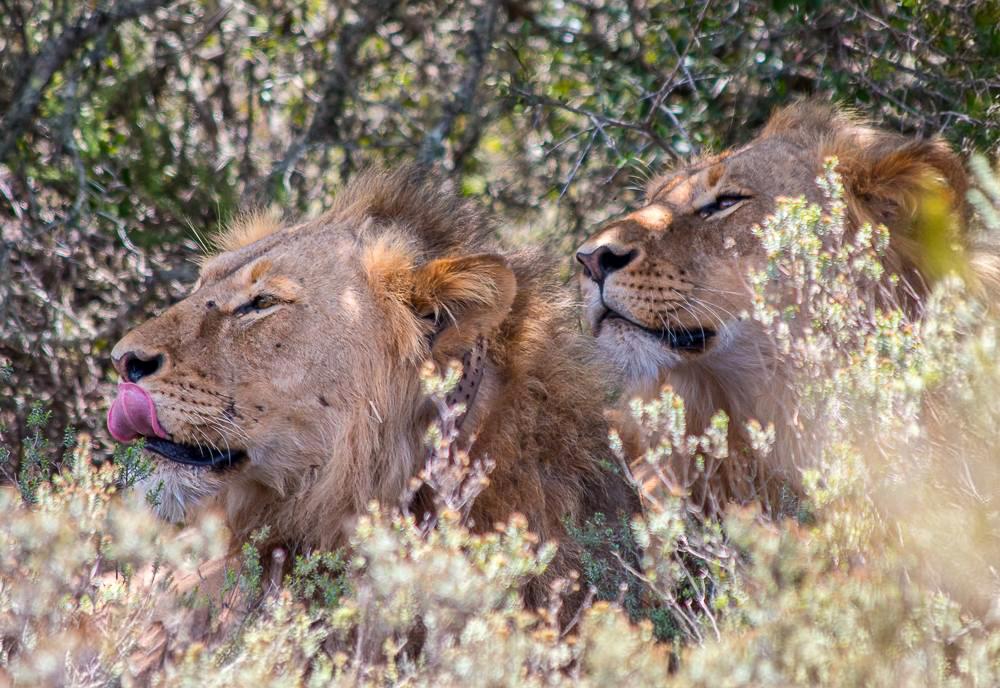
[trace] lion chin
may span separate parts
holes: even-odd
[[[604,322],[597,340],[601,349],[621,374],[627,388],[634,393],[637,389],[644,392],[658,387],[663,373],[682,364],[684,359],[680,353],[672,350],[652,335],[621,322]]]
[[[181,524],[190,521],[192,516],[210,499],[220,493],[226,484],[219,474],[211,469],[180,465],[166,461],[157,460],[152,473],[136,484],[137,491],[144,495],[158,517],[170,523]]]

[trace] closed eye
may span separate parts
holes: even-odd
[[[256,312],[265,311],[285,302],[281,299],[273,294],[263,293],[257,295],[250,300],[234,310],[234,314],[238,316]]]
[[[698,208],[696,212],[702,219],[706,219],[725,210],[733,207],[746,200],[750,199],[752,196],[741,194],[724,194],[716,197],[715,200]]]

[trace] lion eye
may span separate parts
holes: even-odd
[[[721,211],[734,206],[742,201],[750,198],[750,196],[738,194],[719,195],[714,201],[697,209],[697,213],[701,218],[705,219]]]
[[[263,293],[256,296],[252,299],[235,310],[235,314],[240,315],[256,311],[261,311],[266,310],[280,303],[280,299],[271,294]]]
[[[259,294],[250,302],[253,309],[258,310],[263,310],[278,304],[278,298],[270,294]]]

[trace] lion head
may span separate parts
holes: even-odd
[[[317,220],[288,225],[254,216],[230,229],[220,240],[223,251],[207,259],[189,296],[127,334],[111,353],[122,381],[108,417],[109,430],[120,441],[142,436],[156,467],[147,488],[157,491],[161,516],[179,521],[208,501],[221,504],[238,539],[266,523],[272,541],[286,546],[335,547],[343,543],[344,527],[372,501],[397,506],[428,455],[423,438],[436,410],[421,387],[421,369],[465,358],[464,378],[449,400],[466,405],[457,427],[456,443],[467,448],[472,460],[489,460],[494,466],[489,485],[473,506],[472,519],[482,529],[519,511],[542,538],[563,541],[565,523],[594,512],[631,512],[635,503],[622,478],[605,469],[611,459],[601,407],[601,383],[587,339],[576,333],[562,293],[547,279],[548,265],[535,254],[498,252],[489,242],[492,226],[476,206],[459,198],[416,169],[363,174],[338,194],[334,207]],[[567,543],[564,560],[571,561],[573,546]]]
[[[764,267],[767,255],[753,229],[774,212],[778,198],[802,197],[820,205],[824,198],[816,182],[827,159],[835,156],[843,183],[849,231],[868,223],[886,225],[891,241],[885,259],[887,271],[901,277],[893,295],[908,308],[917,309],[935,275],[922,253],[916,227],[922,199],[931,191],[944,198],[952,219],[948,241],[961,245],[966,180],[960,160],[942,141],[913,139],[877,129],[832,106],[808,101],[777,112],[759,135],[748,144],[704,159],[650,181],[642,207],[608,223],[580,246],[576,256],[582,267],[581,281],[587,320],[598,342],[623,373],[628,395],[650,398],[668,384],[687,402],[689,430],[701,431],[718,408],[730,414],[730,452],[740,453],[740,429],[749,418],[782,426],[784,415],[794,415],[772,340],[748,314],[754,309],[748,272]],[[793,479],[791,450],[780,450],[781,436],[771,470],[753,464],[754,480],[726,475],[728,497],[743,499],[759,494],[767,478]]]

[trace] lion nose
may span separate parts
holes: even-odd
[[[637,254],[635,250],[619,253],[607,246],[600,246],[591,252],[579,251],[576,255],[577,260],[582,264],[588,277],[598,283],[602,282],[612,273],[623,268],[633,261]]]
[[[114,367],[124,379],[134,383],[144,378],[155,374],[163,367],[165,360],[165,354],[148,354],[144,352],[128,351],[117,358],[113,358]]]

